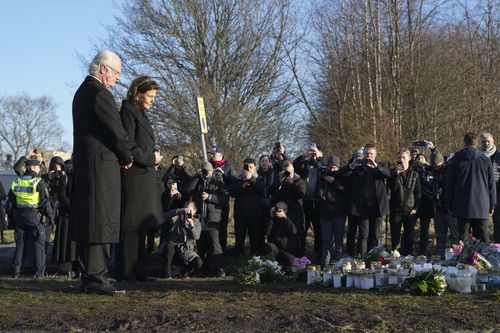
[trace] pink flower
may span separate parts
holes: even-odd
[[[468,263],[475,266],[477,263],[477,259],[479,255],[480,254],[476,251],[474,251],[469,259]]]
[[[500,243],[493,243],[489,245],[491,246],[489,247],[497,249],[500,248]]]
[[[456,257],[456,255],[460,255],[462,251],[463,247],[464,246],[458,245],[454,245],[452,246],[453,248],[453,253]]]

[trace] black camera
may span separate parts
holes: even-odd
[[[57,178],[61,178],[63,175],[63,171],[59,170],[58,170],[54,172],[54,177]]]
[[[280,142],[276,142],[274,148],[276,151],[279,151],[281,147],[281,143]]]
[[[360,165],[365,166],[369,164],[368,159],[363,159],[360,161]]]
[[[291,173],[288,171],[284,171],[283,173],[283,177],[286,178],[287,178],[291,177]]]
[[[204,177],[208,177],[208,170],[206,169],[201,169],[202,176]]]
[[[244,164],[243,168],[245,171],[249,171],[249,165],[248,164]]]
[[[188,219],[192,219],[193,218],[193,214],[191,212],[187,214],[186,215],[187,220]]]

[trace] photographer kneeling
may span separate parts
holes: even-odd
[[[196,242],[200,237],[202,227],[199,219],[196,215],[197,207],[193,201],[188,201],[183,208],[169,210],[165,215],[166,219],[171,219],[171,227],[166,247],[163,253],[165,257],[166,261],[161,277],[172,277],[171,268],[173,261],[178,266],[187,268],[185,275],[189,275],[195,271],[201,269],[203,262],[195,250]]]
[[[294,223],[287,215],[288,211],[288,205],[280,200],[271,210],[271,218],[267,226],[267,243],[264,244],[262,252],[264,256],[277,261],[281,264],[288,267],[292,266],[297,255],[299,247],[298,231]]]

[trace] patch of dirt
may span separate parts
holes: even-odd
[[[79,293],[78,282],[61,279],[52,279],[39,281],[0,279],[0,330],[25,330],[70,332],[87,331],[145,331],[162,332],[166,331],[233,332],[317,332],[324,331],[347,332],[378,332],[417,331],[470,330],[500,329],[500,292],[463,295],[449,293],[439,297],[421,297],[402,294],[372,291],[338,290],[320,287],[307,287],[299,283],[290,283],[247,287],[238,285],[230,277],[217,279],[159,280],[153,283],[119,285],[128,291],[111,297]]]

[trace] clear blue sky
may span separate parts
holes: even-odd
[[[34,97],[45,95],[51,96],[59,106],[57,110],[58,119],[64,129],[63,140],[72,145],[72,128],[71,105],[75,90],[83,80],[86,73],[79,56],[90,57],[93,52],[93,43],[107,37],[105,26],[114,24],[115,16],[120,14],[113,0],[28,0],[8,1],[0,1],[0,62],[1,66],[0,83],[0,96],[13,95],[25,92]]]

